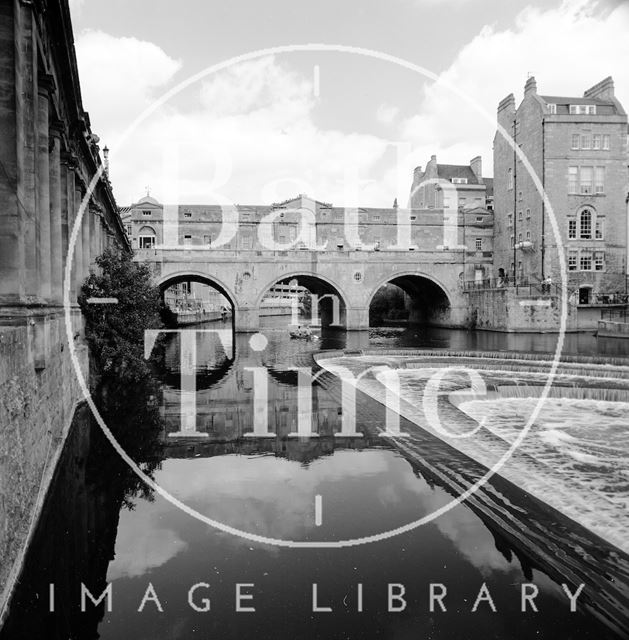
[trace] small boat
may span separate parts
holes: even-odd
[[[314,339],[311,330],[307,327],[303,328],[299,326],[289,329],[289,334],[291,338],[296,339],[304,339],[309,340]]]

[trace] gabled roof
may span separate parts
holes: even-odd
[[[437,168],[438,178],[449,180],[453,178],[460,178],[467,179],[467,184],[479,184],[479,183],[474,173],[471,169],[469,165],[459,165],[437,164]]]
[[[602,100],[599,98],[571,97],[550,96],[540,96],[546,103],[555,104],[564,104],[569,105],[571,104],[578,105],[582,104],[587,105],[597,104],[614,106],[613,102],[609,100]]]
[[[290,207],[297,208],[301,205],[303,199],[314,203],[317,209],[322,208],[331,208],[333,204],[319,201],[304,194],[299,195],[288,199],[281,202],[271,204],[272,208],[279,208],[283,207],[292,208]]]

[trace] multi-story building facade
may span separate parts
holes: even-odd
[[[420,165],[414,171],[410,200],[412,209],[435,209],[452,207],[458,209],[473,209],[481,207],[487,208],[490,212],[493,208],[493,179],[482,177],[482,156],[477,156],[470,161],[469,165],[438,164],[436,155],[432,155],[424,171]]]
[[[0,14],[0,167],[0,315],[15,316],[45,313],[48,308],[60,307],[63,302],[63,284],[71,234],[82,203],[89,191],[73,248],[70,301],[75,303],[81,286],[99,256],[107,246],[128,250],[127,240],[122,230],[117,207],[101,156],[98,137],[92,132],[90,119],[82,103],[68,2],[4,2]]]
[[[609,77],[584,92],[582,97],[539,96],[535,79],[527,79],[523,100],[516,109],[513,93],[501,101],[498,107],[498,124],[519,148],[527,162],[517,154],[511,141],[498,129],[494,141],[495,232],[494,245],[494,264],[496,275],[509,275],[519,281],[537,282],[548,278],[559,283],[561,274],[560,256],[564,257],[572,303],[581,305],[604,304],[616,301],[627,292],[627,194],[629,182],[627,163],[627,115],[615,96],[613,80]],[[535,183],[530,168],[535,173],[547,197],[547,204]]]
[[[462,258],[461,281],[488,277],[492,264],[493,234],[493,212],[487,209],[487,185],[470,184],[462,192],[475,194],[468,206],[456,208],[452,202],[439,202],[434,206],[405,210],[409,229],[400,234],[398,208],[370,208],[360,207],[349,209],[314,200],[304,195],[271,205],[239,205],[227,208],[216,205],[164,205],[148,195],[132,206],[121,209],[121,217],[134,249],[141,252],[164,245],[182,247],[235,250],[260,250],[269,248],[269,242],[276,243],[275,250],[304,248],[315,245],[319,250],[334,251],[358,250],[375,252],[398,248],[403,234],[401,251],[456,251]],[[230,216],[237,224],[231,233],[226,222]],[[481,194],[481,204],[476,207],[476,194]],[[309,217],[301,215],[304,211],[312,213]],[[346,225],[352,218],[356,224]]]
[[[446,217],[451,217],[448,212],[452,213],[462,231],[460,242],[466,253],[466,261],[463,280],[477,282],[491,277],[493,259],[493,179],[482,177],[482,156],[475,156],[468,165],[438,164],[436,155],[432,155],[424,171],[421,166],[415,168],[410,196],[410,203],[412,210],[437,209],[445,212]]]

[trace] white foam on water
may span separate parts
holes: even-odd
[[[574,397],[579,388],[569,387],[564,390],[568,397],[549,397],[545,399],[536,422],[514,454],[500,470],[499,474],[625,551],[629,553],[629,402]],[[423,410],[424,390],[427,380],[442,367],[425,366],[420,368],[414,356],[413,368],[397,368],[406,365],[405,357],[346,356],[318,363],[323,367],[340,364],[357,375],[372,366],[385,364],[395,370],[361,378],[359,389],[386,405],[386,392],[396,391],[395,379],[399,377],[400,413],[423,429],[490,469],[516,439],[540,400],[534,391],[546,381],[542,372],[500,370],[495,362],[489,369],[476,369],[487,383],[499,390],[479,397],[470,393],[470,379],[463,368],[445,372],[437,394],[442,400],[451,399],[450,412],[445,411],[441,421],[453,432],[470,431],[469,418],[485,427],[471,438],[453,438],[431,427]],[[600,381],[598,375],[588,379],[586,369],[577,378]],[[607,393],[606,389],[592,389],[591,393]],[[561,388],[554,386],[553,395],[562,393]],[[527,362],[519,362],[520,367],[526,370]],[[576,378],[572,374],[563,378]]]

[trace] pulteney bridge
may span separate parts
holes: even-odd
[[[467,309],[458,278],[463,269],[460,252],[342,251],[310,251],[306,250],[284,251],[228,250],[202,248],[158,249],[140,250],[135,258],[154,265],[156,282],[163,289],[182,281],[198,281],[215,287],[232,303],[236,331],[245,332],[256,331],[259,326],[259,311],[262,300],[274,284],[287,282],[293,279],[319,297],[319,313],[323,326],[334,323],[333,296],[339,301],[340,324],[350,331],[369,328],[369,307],[376,290],[388,283],[395,284],[405,291],[412,299],[411,320],[449,326],[464,326],[467,319]]]
[[[140,216],[130,219],[137,260],[153,265],[156,281],[163,290],[179,282],[196,281],[212,285],[232,303],[236,332],[252,332],[258,330],[260,303],[273,285],[294,280],[316,295],[322,325],[339,324],[349,330],[363,330],[369,328],[369,306],[376,292],[385,284],[397,285],[409,295],[412,321],[455,327],[467,326],[468,311],[462,284],[486,257],[469,248],[469,234],[478,235],[480,227],[491,228],[489,218],[468,231],[463,213],[440,210],[412,210],[404,212],[402,217],[397,209],[356,209],[349,212],[355,223],[352,229],[345,224],[348,211],[301,197],[297,200],[268,207],[234,207],[227,215],[218,207],[177,205],[171,220],[171,236],[176,242],[164,241],[168,226],[168,208],[147,197],[135,206]],[[230,217],[235,227],[226,235],[224,220]],[[403,228],[398,225],[400,219],[405,220]]]

